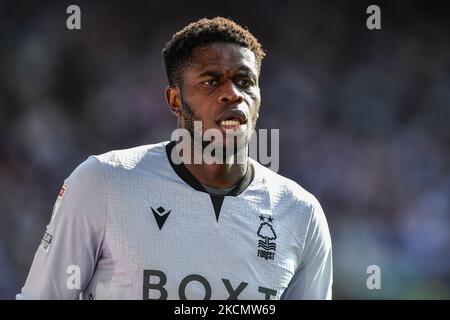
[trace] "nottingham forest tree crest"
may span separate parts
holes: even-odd
[[[272,225],[273,221],[273,217],[265,217],[261,215],[259,217],[260,221],[260,225],[257,232],[258,236],[264,240],[258,240],[258,251],[257,256],[265,259],[266,260],[274,260],[275,253],[276,249],[276,243],[273,241],[277,239],[277,236]]]

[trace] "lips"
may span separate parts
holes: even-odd
[[[227,128],[234,128],[238,127],[243,124],[246,124],[248,119],[246,114],[243,111],[239,110],[229,110],[221,114],[217,120],[217,124],[222,127]]]

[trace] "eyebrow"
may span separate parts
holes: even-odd
[[[207,77],[220,78],[223,74],[223,73],[216,71],[211,71],[209,70],[204,72],[197,76],[200,77]]]
[[[207,70],[197,76],[199,77],[208,77],[219,78],[224,75],[223,74],[223,73],[219,71]],[[238,71],[237,72],[238,75],[243,76],[247,76],[255,79],[257,78],[254,72],[249,69],[246,67],[240,67]]]
[[[252,78],[257,79],[257,77],[253,71],[247,68],[240,68],[240,71],[239,69],[238,74],[242,76],[246,76]]]

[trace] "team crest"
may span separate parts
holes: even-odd
[[[276,243],[273,241],[277,239],[277,236],[274,230],[272,225],[273,219],[272,217],[265,217],[261,214],[259,217],[261,223],[258,229],[257,234],[262,240],[258,240],[258,251],[257,256],[266,260],[274,260],[275,253],[276,249]]]

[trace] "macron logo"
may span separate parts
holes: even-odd
[[[160,230],[161,230],[166,220],[171,212],[171,210],[170,209],[167,213],[164,208],[160,206],[160,207],[156,209],[156,212],[151,206],[151,209],[152,211],[158,226]]]

